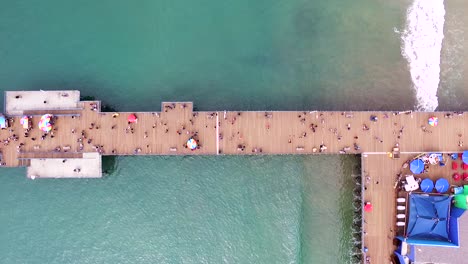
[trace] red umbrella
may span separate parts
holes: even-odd
[[[464,181],[468,181],[468,173],[464,172],[466,173],[463,173],[462,178]]]
[[[364,210],[367,212],[371,212],[373,209],[373,207],[371,203],[369,202],[367,202],[364,207]]]
[[[128,117],[128,122],[131,123],[135,123],[137,122],[137,118],[135,114],[130,114]]]
[[[457,170],[458,168],[458,163],[454,161],[452,163],[452,168],[453,170]]]
[[[467,170],[468,168],[468,164],[463,163],[462,166],[463,170]]]
[[[461,177],[460,174],[456,173],[454,173],[453,176],[453,180],[458,181],[462,178]]]

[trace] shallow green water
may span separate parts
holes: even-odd
[[[141,1],[137,4],[130,1],[65,1],[52,0],[35,4],[19,1],[4,4],[0,11],[0,82],[5,89],[80,89],[84,94],[93,95],[123,110],[152,110],[159,108],[161,100],[191,100],[200,109],[328,109],[413,108],[414,98],[409,89],[411,83],[405,61],[400,54],[400,38],[392,30],[404,21],[405,5],[371,0],[343,1],[296,0],[290,1],[224,1],[202,0],[190,5],[185,1]]]
[[[394,34],[393,27],[402,27],[406,4],[389,1],[358,0],[224,1],[203,0],[191,3],[184,1],[67,1],[50,0],[45,2],[3,1],[0,13],[0,90],[59,89],[78,89],[121,110],[158,110],[162,100],[191,100],[201,110],[246,109],[409,109],[415,104],[406,63],[401,57],[399,36]],[[350,263],[352,212],[352,174],[357,161],[351,157],[274,156],[270,157],[138,157],[118,158],[115,171],[101,180],[61,180],[27,181],[21,169],[0,170],[0,227],[0,263]]]
[[[3,230],[0,236],[2,263],[319,263],[347,263],[350,249],[350,219],[352,214],[350,189],[354,184],[351,176],[356,160],[351,157],[316,156],[270,156],[264,157],[133,157],[117,159],[117,170],[111,175],[99,180],[50,180],[32,181],[25,179],[23,169],[3,170],[0,179],[0,198],[2,202],[0,213],[0,224]]]

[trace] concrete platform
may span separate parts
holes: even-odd
[[[31,159],[30,167],[27,168],[27,177],[31,179],[44,178],[102,178],[102,164],[101,155],[98,153],[83,153],[83,158],[60,158],[38,159]]]
[[[5,91],[5,108],[4,110],[6,115],[15,116],[22,115],[26,112],[30,111],[47,110],[70,110],[79,108],[80,96],[80,91],[76,90],[48,91],[39,91]]]

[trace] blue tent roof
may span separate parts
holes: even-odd
[[[412,161],[411,161],[410,165],[410,169],[413,173],[418,174],[422,173],[424,169],[424,162],[420,159],[416,159]]]
[[[429,193],[434,189],[434,183],[431,179],[427,178],[423,180],[422,181],[420,185],[420,189],[424,192]]]
[[[431,195],[433,196],[418,194],[411,194],[409,200],[409,212],[408,223],[405,236],[409,239],[434,241],[451,242],[449,238],[449,224],[451,200],[451,196],[447,196]]]
[[[441,178],[436,181],[435,187],[438,193],[443,193],[447,192],[449,188],[449,184],[448,180],[444,178]]]
[[[468,151],[463,151],[462,157],[462,161],[466,164],[468,164]]]

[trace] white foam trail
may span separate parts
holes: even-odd
[[[416,91],[417,109],[424,111],[434,111],[438,105],[437,90],[440,79],[440,63],[442,43],[444,37],[443,31],[445,11],[444,6],[444,0],[415,0],[408,10],[407,15],[406,27],[402,34],[402,55],[408,60],[413,86]]]

